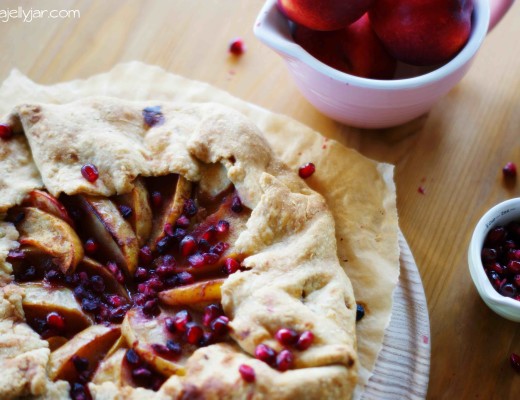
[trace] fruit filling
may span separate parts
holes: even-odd
[[[482,264],[490,282],[496,291],[502,295],[520,301],[520,221],[513,221],[503,226],[497,226],[491,229],[486,236],[481,253]]]
[[[184,374],[185,361],[199,347],[229,340],[229,319],[222,310],[220,288],[228,276],[242,269],[241,262],[246,255],[235,252],[234,244],[252,212],[243,204],[231,184],[219,193],[210,194],[176,174],[152,178],[138,178],[131,193],[106,198],[81,194],[56,198],[43,190],[35,190],[28,195],[21,205],[10,209],[7,219],[15,225],[20,234],[19,248],[9,251],[8,260],[13,266],[15,282],[26,291],[23,303],[27,323],[48,342],[51,350],[50,375],[54,380],[63,379],[71,383],[70,395],[74,399],[89,399],[88,382],[112,381],[120,384],[157,390],[168,377],[174,374]],[[290,352],[281,352],[270,361],[282,371],[293,366],[293,357]],[[151,126],[162,123],[160,109],[144,110],[145,122]],[[87,181],[94,182],[98,173],[88,163],[81,171]],[[254,372],[244,367],[241,373],[249,383],[254,378]],[[301,334],[289,345],[298,347]]]

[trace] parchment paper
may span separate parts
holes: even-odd
[[[303,124],[282,115],[278,115],[232,96],[226,92],[209,85],[169,73],[160,68],[136,62],[119,65],[109,72],[86,79],[62,83],[51,86],[38,85],[14,69],[0,88],[0,115],[6,115],[15,105],[25,101],[59,103],[67,102],[88,96],[103,95],[133,100],[157,100],[202,102],[213,101],[235,108],[253,120],[264,133],[277,154],[284,162],[296,169],[307,161],[316,164],[316,173],[306,182],[325,197],[335,219],[339,258],[353,285],[357,302],[364,305],[367,314],[357,325],[358,349],[361,365],[357,398],[369,378],[382,344],[384,331],[389,322],[392,308],[392,294],[397,283],[399,274],[398,226],[392,166],[372,161],[332,140],[327,139]]]

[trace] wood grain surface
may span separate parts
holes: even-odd
[[[514,4],[508,15],[487,38],[467,76],[425,116],[397,128],[373,131],[355,129],[335,123],[312,108],[298,92],[280,58],[253,36],[252,25],[264,1],[259,0],[39,1],[14,1],[0,0],[0,10],[22,6],[24,10],[65,9],[80,11],[80,18],[0,21],[0,79],[4,79],[12,68],[17,68],[37,82],[50,83],[85,77],[108,70],[119,62],[137,60],[160,66],[172,72],[210,83],[248,101],[294,118],[374,159],[395,164],[400,226],[411,248],[421,274],[428,302],[432,336],[431,374],[427,399],[520,399],[520,375],[510,367],[508,359],[511,352],[520,353],[520,325],[500,318],[487,308],[479,297],[471,281],[466,262],[467,247],[474,226],[482,214],[497,202],[520,195],[520,182],[505,185],[500,168],[508,161],[520,162],[520,4]],[[243,37],[247,47],[246,53],[237,59],[227,54],[228,41],[237,36]]]

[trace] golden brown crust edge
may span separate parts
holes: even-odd
[[[171,172],[180,173],[193,181],[200,178],[200,162],[222,163],[227,169],[229,178],[235,185],[243,200],[253,211],[246,230],[237,240],[237,246],[243,251],[254,255],[245,260],[248,271],[232,275],[223,286],[223,305],[230,318],[237,346],[214,345],[198,350],[190,359],[186,378],[172,377],[156,395],[140,389],[130,396],[145,392],[147,397],[181,398],[190,392],[211,398],[225,394],[230,398],[349,398],[356,383],[357,356],[355,350],[355,304],[350,283],[337,261],[333,219],[322,197],[310,189],[292,172],[274,157],[268,145],[256,128],[239,113],[215,104],[183,105],[161,104],[165,119],[164,125],[148,129],[142,123],[142,109],[155,103],[135,103],[105,98],[92,98],[64,105],[20,105],[10,117],[11,121],[19,120],[23,126],[35,163],[47,188],[54,194],[83,192],[106,195],[125,192],[131,189],[133,179],[139,175],[157,175]],[[277,329],[284,325],[313,330],[316,337],[316,344],[296,358],[296,364],[300,369],[279,373],[247,355],[253,353],[256,345],[263,342],[279,349],[272,337]],[[78,172],[84,162],[95,162],[105,178],[93,185],[81,178]],[[255,384],[245,384],[238,372],[238,365],[244,362],[254,365],[258,378]],[[109,392],[126,398],[132,390],[116,388],[110,391],[107,384],[106,392],[90,385],[96,398],[107,398]],[[25,394],[39,394],[26,386]],[[0,314],[0,320],[12,320],[10,316]],[[69,143],[75,143],[72,154],[67,148]],[[229,368],[219,367],[224,359]],[[0,262],[5,266],[5,250]],[[17,321],[13,326],[26,325]],[[71,112],[76,123],[71,123]]]

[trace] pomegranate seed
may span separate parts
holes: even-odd
[[[171,355],[179,356],[182,352],[182,349],[179,343],[174,342],[174,341],[170,339],[166,341],[166,346],[170,352]]]
[[[204,347],[202,346],[207,346],[211,344],[215,343],[215,334],[212,332],[204,332],[203,336],[199,342],[199,346]]]
[[[227,274],[232,274],[238,271],[240,267],[240,266],[239,262],[234,259],[230,258],[227,258],[225,261],[225,270]]]
[[[171,317],[167,317],[164,321],[166,329],[171,333],[175,333],[177,330],[175,323],[175,319]]]
[[[195,279],[191,273],[184,271],[179,273],[178,272],[177,277],[178,279],[180,284],[183,285],[191,284],[195,282]]]
[[[419,186],[417,190],[418,192],[419,193],[423,195],[426,193],[426,188],[425,190],[424,186]]]
[[[180,248],[182,256],[187,257],[191,255],[195,252],[197,248],[197,244],[195,240],[192,236],[185,236],[182,240],[180,244]]]
[[[510,362],[514,370],[520,373],[520,355],[513,353],[512,353],[510,357]]]
[[[502,170],[504,178],[515,178],[517,174],[516,164],[512,162],[507,162],[503,168]]]
[[[520,291],[520,274],[516,274],[514,278],[514,282],[518,290],[519,289]]]
[[[503,284],[502,284],[499,291],[501,292],[499,293],[506,297],[515,298],[517,291],[515,287],[512,283],[505,283]]]
[[[140,357],[134,349],[128,349],[125,356],[127,362],[131,365],[135,366],[139,364],[140,364]]]
[[[204,310],[203,319],[203,325],[207,327],[209,327],[213,321],[217,318],[222,315],[222,312],[219,306],[215,304],[211,304],[207,306],[206,306]]]
[[[190,222],[188,217],[184,215],[182,215],[177,219],[176,224],[176,226],[182,228],[186,228],[189,226]]]
[[[274,349],[265,344],[260,344],[256,347],[255,352],[255,357],[260,360],[268,364],[269,365],[274,366],[276,362],[276,357],[277,355]]]
[[[216,231],[219,233],[224,234],[228,232],[230,227],[230,223],[224,220],[220,220],[217,224],[216,227]]]
[[[506,236],[506,232],[504,228],[500,226],[493,229],[488,233],[486,238],[486,242],[493,243],[498,243],[502,242],[505,238]]]
[[[150,127],[162,125],[165,121],[164,116],[161,110],[161,106],[151,106],[143,109],[142,113],[145,124],[149,126]]]
[[[301,350],[305,350],[309,348],[313,342],[314,340],[314,334],[310,331],[304,331],[300,336],[298,340],[296,345],[297,349]]]
[[[149,246],[143,246],[139,251],[139,261],[143,263],[144,264],[148,264],[152,262],[153,258],[152,252]]]
[[[160,208],[162,204],[162,195],[161,193],[157,191],[153,191],[151,194],[151,198],[153,206],[156,208]]]
[[[239,372],[243,380],[249,383],[251,383],[255,381],[256,377],[254,369],[250,366],[245,364],[241,364],[239,367]]]
[[[481,254],[482,261],[486,263],[493,262],[496,260],[497,256],[497,252],[495,249],[491,248],[483,248]]]
[[[278,355],[276,359],[276,368],[281,372],[289,370],[289,369],[293,368],[294,364],[294,357],[291,351],[284,349]]]
[[[295,330],[286,328],[281,328],[276,332],[275,337],[277,341],[281,344],[285,346],[291,345],[295,345],[298,341],[299,337],[298,333]]]
[[[187,310],[180,310],[173,318],[176,330],[180,332],[182,332],[186,331],[186,325],[193,319]]]
[[[364,308],[361,304],[357,304],[356,309],[356,322],[361,320],[365,315],[365,310]]]
[[[63,316],[56,312],[52,312],[47,315],[46,320],[47,323],[50,328],[60,331],[64,330],[65,326],[65,320]]]
[[[115,276],[116,280],[120,283],[124,283],[124,277],[122,272],[119,268],[116,263],[112,262],[108,262],[107,265],[107,269]]]
[[[210,241],[214,238],[216,233],[216,229],[214,226],[210,226],[201,236],[200,238],[203,240]]]
[[[209,249],[209,252],[215,254],[220,255],[224,253],[230,246],[228,243],[223,242],[219,242],[213,246]]]
[[[174,268],[173,266],[163,265],[161,266],[159,266],[156,270],[157,275],[161,278],[166,278],[173,275],[175,272]]]
[[[235,38],[230,42],[229,47],[229,52],[234,55],[238,56],[242,55],[245,51],[245,46],[243,40],[240,38]]]
[[[208,241],[204,239],[199,239],[197,242],[197,246],[200,251],[202,252],[206,252],[210,249],[210,245]]]
[[[302,179],[306,179],[313,175],[315,171],[315,165],[311,162],[310,162],[300,166],[298,171],[299,175]]]
[[[520,261],[511,261],[507,264],[507,268],[508,272],[515,274],[516,274],[520,273]]]
[[[206,265],[213,265],[217,263],[220,258],[221,257],[217,254],[211,253],[203,253],[202,256]]]
[[[186,324],[186,338],[189,344],[194,344],[194,345],[198,344],[203,335],[203,329],[197,324],[193,322],[190,322]]]
[[[240,198],[238,195],[234,195],[232,199],[231,208],[232,211],[236,213],[239,213],[243,211],[243,206]]]
[[[142,367],[140,368],[138,368],[132,371],[132,374],[133,378],[139,379],[142,380],[147,380],[151,378],[152,377],[152,373],[149,369]]]
[[[217,334],[218,335],[222,335],[226,333],[227,333],[228,329],[229,320],[230,319],[225,316],[220,316],[214,320],[211,324],[211,330]]]
[[[135,272],[134,275],[135,280],[139,281],[137,282],[142,282],[148,279],[149,277],[148,270],[143,267],[138,267]]]
[[[97,242],[93,239],[88,239],[85,243],[84,247],[86,252],[89,254],[93,254],[97,251],[99,246],[98,246]]]
[[[108,301],[112,307],[119,307],[123,305],[125,302],[121,296],[115,295],[109,295],[108,297]]]
[[[143,313],[147,316],[156,316],[160,314],[160,310],[158,306],[158,300],[159,299],[155,298],[145,302],[145,303],[142,307]]]
[[[206,264],[204,256],[201,254],[194,254],[188,258],[188,262],[195,268],[199,268],[204,266]]]
[[[14,133],[12,129],[9,125],[4,124],[0,124],[0,139],[4,140],[8,140],[11,139]]]
[[[78,383],[73,383],[69,393],[72,400],[92,400],[92,397],[88,388],[86,385]]]
[[[89,163],[82,166],[81,171],[82,176],[89,182],[92,183],[96,181],[99,177],[99,173],[96,166],[90,163]]]
[[[98,275],[93,275],[90,279],[90,285],[93,291],[98,293],[102,293],[105,289],[105,285],[104,281],[102,277]]]
[[[192,217],[196,215],[198,211],[198,209],[193,199],[187,199],[184,204],[184,214],[188,217]]]
[[[71,359],[72,362],[75,368],[78,372],[82,372],[87,370],[88,368],[89,362],[87,358],[81,357],[77,355],[74,355]]]
[[[25,259],[25,254],[23,251],[15,250],[10,250],[8,253],[8,257],[7,255],[8,260],[21,260]]]
[[[126,219],[130,217],[133,213],[133,211],[131,207],[124,205],[120,205],[118,208],[123,218]]]

